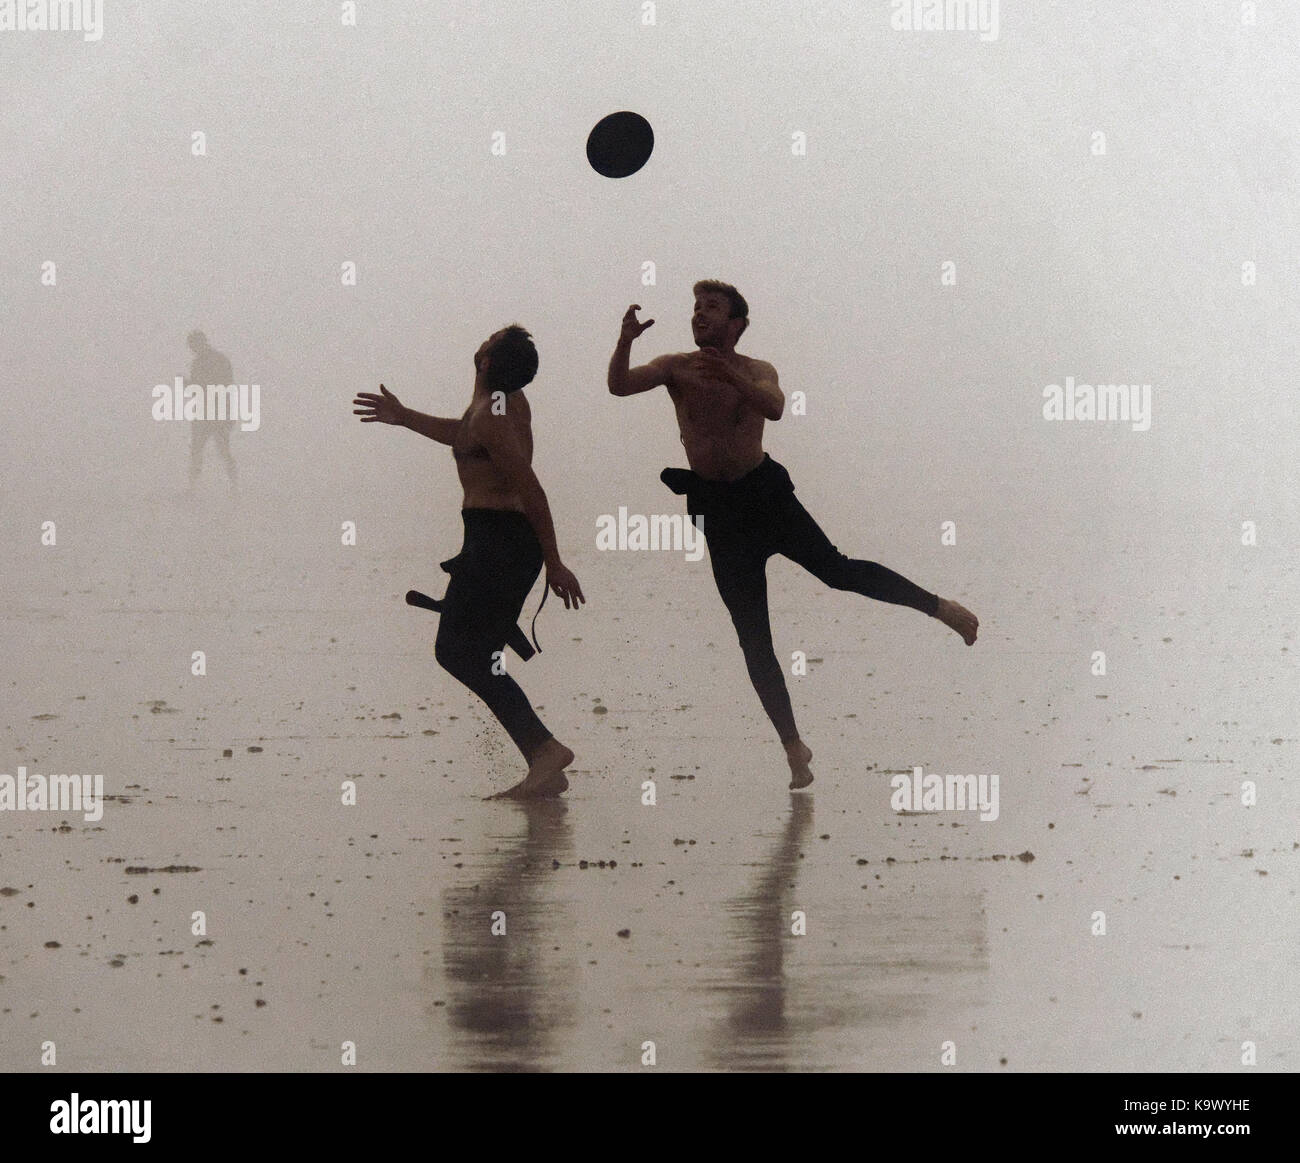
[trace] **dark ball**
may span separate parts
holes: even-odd
[[[643,167],[651,155],[654,144],[653,130],[645,118],[634,112],[620,111],[602,118],[591,130],[586,145],[587,157],[593,169],[603,176],[614,178],[627,177]]]

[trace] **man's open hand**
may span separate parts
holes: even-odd
[[[632,304],[623,317],[621,334],[623,339],[630,341],[637,338],[654,323],[653,318],[642,323],[636,319],[636,312],[640,310],[640,305]]]
[[[546,584],[564,601],[566,608],[577,609],[585,599],[575,575],[561,563],[546,568]]]
[[[362,422],[380,422],[392,425],[402,424],[404,409],[400,401],[381,384],[380,388],[381,396],[370,393],[359,393],[354,400],[354,414],[360,417]]]
[[[710,347],[703,347],[691,358],[694,369],[711,379],[734,385],[744,382],[744,378],[739,368],[727,361],[718,349]]]

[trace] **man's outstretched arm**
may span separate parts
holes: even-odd
[[[460,423],[459,419],[441,418],[414,411],[403,406],[398,399],[381,384],[380,389],[381,395],[360,392],[354,400],[354,414],[360,417],[362,422],[380,422],[404,427],[443,444],[453,445]]]
[[[640,323],[634,315],[641,308],[635,304],[628,308],[623,319],[621,334],[609,364],[607,379],[608,390],[615,396],[627,396],[644,392],[667,383],[673,357],[668,355],[658,357],[646,365],[632,369],[628,368],[632,341],[655,323],[653,319]]]

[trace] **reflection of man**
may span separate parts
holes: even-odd
[[[575,939],[576,917],[568,894],[556,891],[553,868],[574,865],[573,836],[563,800],[522,800],[527,829],[521,834],[494,836],[487,853],[476,860],[442,897],[443,966],[441,974],[426,958],[424,971],[438,997],[447,999],[445,1013],[452,1029],[451,1044],[441,1056],[449,1069],[502,1072],[571,1069],[571,1034],[579,1012],[575,982],[582,980],[575,954],[581,943]],[[508,912],[508,931],[503,935],[490,921],[497,908]]]
[[[195,488],[201,471],[204,447],[209,439],[213,440],[226,468],[232,489],[237,486],[237,470],[230,446],[230,434],[237,420],[232,417],[227,419],[202,419],[191,421],[191,454],[189,476],[191,492]],[[187,383],[198,385],[205,389],[207,384],[230,385],[234,379],[231,365],[226,356],[210,346],[204,332],[195,330],[188,337],[188,345],[194,354]]]

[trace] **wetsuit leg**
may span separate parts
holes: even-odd
[[[771,529],[776,551],[794,561],[832,588],[854,592],[884,602],[907,606],[932,616],[937,612],[939,598],[901,575],[875,562],[849,558],[837,549],[794,495],[788,494],[779,501],[771,515]]]
[[[434,652],[440,665],[483,700],[527,760],[551,735],[533,709],[526,695],[504,668],[505,643],[542,566],[542,553],[530,529],[515,532],[518,522],[470,518],[470,513],[491,511],[467,510],[464,565],[454,570],[444,600]]]
[[[737,632],[751,681],[783,744],[791,742],[798,736],[784,674],[775,654],[771,634],[767,595],[766,562],[768,554],[755,539],[736,534],[721,536],[709,533],[707,515],[705,525],[712,570],[719,593],[727,607]]]

